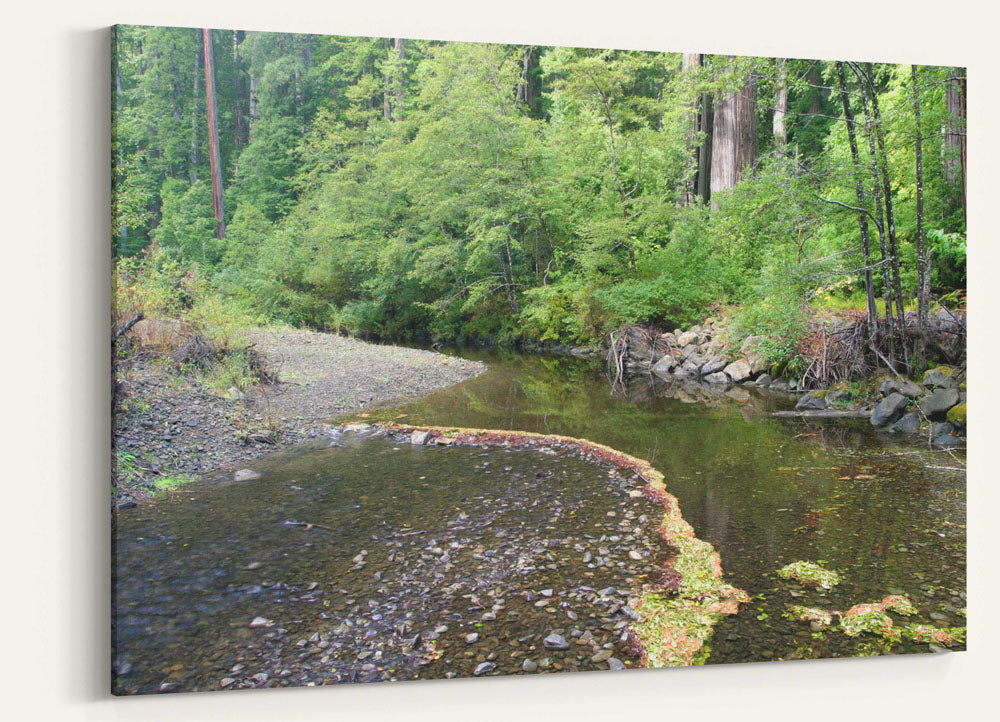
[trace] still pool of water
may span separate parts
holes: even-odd
[[[537,671],[607,669],[612,660],[635,665],[622,642],[627,596],[665,553],[641,521],[650,510],[627,493],[635,481],[584,462],[526,451],[418,448],[371,439],[342,441],[337,447],[282,453],[260,465],[264,478],[243,484],[207,482],[119,515],[116,533],[116,683],[120,692],[200,689]],[[667,387],[647,380],[613,396],[598,363],[574,359],[470,352],[488,363],[490,372],[421,400],[370,414],[407,423],[527,430],[586,438],[649,460],[661,471],[696,534],[719,550],[727,581],[748,591],[753,601],[717,626],[708,663],[870,654],[886,651],[872,641],[819,632],[782,616],[791,603],[840,610],[892,594],[907,594],[919,610],[913,621],[941,626],[965,625],[965,480],[962,459],[887,437],[858,422],[809,423],[771,417],[769,411],[790,407],[795,398],[742,389],[725,394]],[[777,568],[800,559],[821,561],[844,578],[832,591],[806,590],[775,577]],[[566,639],[567,649],[546,648],[543,639],[554,633]],[[927,651],[930,646],[904,643],[892,651]]]

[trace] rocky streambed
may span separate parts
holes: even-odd
[[[660,483],[651,487],[649,469],[584,448],[553,439],[500,445],[431,430],[380,429],[361,424],[333,434],[332,447],[279,455],[256,467],[259,475],[226,475],[185,487],[181,493],[117,513],[115,535],[114,689],[118,694],[320,684],[424,678],[618,669],[650,663],[649,640],[672,630],[642,625],[657,614],[648,604],[658,589],[686,601],[670,571],[681,555],[690,564],[708,564],[706,577],[717,580],[683,611],[702,626],[735,611],[740,592],[722,583],[717,554],[695,538]]]

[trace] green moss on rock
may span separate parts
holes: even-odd
[[[966,423],[967,403],[962,403],[951,408],[947,413],[947,419],[950,423],[965,425]]]

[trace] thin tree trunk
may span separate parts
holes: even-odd
[[[385,38],[384,43],[386,51],[386,56],[387,60],[383,67],[383,79],[384,83],[383,98],[383,111],[384,119],[388,121],[392,121],[392,109],[391,74],[388,61],[388,55],[390,48],[390,38]]]
[[[912,95],[915,125],[915,151],[917,250],[918,279],[917,288],[918,310],[918,323],[922,345],[927,323],[930,279],[930,265],[926,245],[924,230],[924,188],[922,148],[922,138],[918,70],[917,65],[911,65]]]
[[[713,140],[713,115],[710,94],[702,93],[699,106],[701,124],[700,129],[703,134],[703,140],[698,149],[698,171],[696,189],[703,203],[708,204],[710,200],[711,159]]]
[[[865,131],[868,143],[869,157],[870,161],[869,166],[873,181],[872,192],[876,210],[876,225],[879,235],[880,246],[886,321],[891,334],[893,324],[892,303],[892,284],[891,271],[889,267],[889,255],[886,237],[885,220],[882,197],[881,184],[878,172],[873,124],[865,89],[865,82],[862,71],[853,63],[848,64],[858,78],[861,88],[861,96],[862,106],[865,118]]]
[[[402,38],[395,38],[395,49],[399,65],[396,75],[395,82],[395,108],[393,114],[393,120],[401,120],[403,116],[403,104],[405,93],[406,82],[405,69],[405,40]]]
[[[698,140],[700,127],[699,106],[700,98],[695,97],[684,113],[684,124],[686,128],[686,147],[689,158],[690,165],[679,190],[679,205],[686,206],[693,202],[697,194],[698,171],[700,154],[700,147]],[[693,76],[701,66],[702,58],[701,54],[695,53],[683,53],[682,58],[682,77],[685,83],[690,83]]]
[[[239,46],[243,38],[243,31],[232,31],[232,49],[234,69],[233,74],[233,82],[235,90],[234,97],[234,124],[235,130],[234,134],[235,148],[238,150],[245,146],[247,137],[246,119],[243,104],[246,91],[246,84],[245,77],[240,68],[240,61]]]
[[[206,28],[202,30],[204,57],[206,93],[206,106],[210,153],[210,165],[212,186],[213,210],[216,223],[216,239],[225,239],[225,228],[221,171],[221,159],[218,130],[215,81],[213,48],[211,30]]]
[[[517,101],[526,105],[530,105],[529,97],[530,93],[529,88],[530,84],[529,73],[531,68],[534,46],[526,47],[522,57],[522,72],[516,88],[516,97]]]
[[[866,69],[876,138],[880,160],[880,169],[882,178],[889,246],[890,260],[897,319],[901,331],[905,329],[905,323],[898,252],[898,243],[895,230],[895,222],[892,198],[892,193],[884,139],[884,129],[882,121],[873,71],[871,63],[866,63]]]
[[[253,132],[254,126],[259,117],[259,112],[257,90],[257,79],[251,71],[249,74],[249,87],[247,137],[248,145],[253,139]]]
[[[836,65],[845,120],[851,154],[856,199],[859,208],[867,208],[862,182],[859,172],[860,163],[853,117],[849,100],[843,63],[838,61]],[[865,270],[865,282],[867,317],[870,337],[874,337],[877,330],[877,324],[878,316],[874,293],[873,273],[871,261],[870,243],[868,219],[866,213],[858,213],[859,228],[862,244],[863,259]]]
[[[772,124],[772,131],[776,148],[783,152],[787,142],[787,132],[785,122],[785,117],[787,113],[788,98],[787,75],[787,60],[783,58],[777,58],[775,72],[776,89],[775,94],[775,105]]]
[[[119,184],[120,180],[124,175],[124,154],[122,150],[122,140],[120,131],[122,86],[117,32],[116,30],[112,32],[113,47],[112,51],[114,64],[115,78],[115,91],[112,108],[114,112],[113,125],[113,136],[116,148],[116,166],[112,181],[115,186],[115,194],[118,195],[121,191]],[[122,220],[119,228],[118,251],[119,257],[123,257],[127,249],[128,230],[126,222]]]

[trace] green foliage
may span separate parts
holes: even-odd
[[[227,237],[215,239],[200,30],[120,26],[114,32],[113,214],[116,257],[138,259],[119,267],[130,302],[164,316],[188,315],[200,294],[222,305],[196,311],[197,322],[231,324],[219,307],[270,320],[384,337],[555,341],[591,345],[603,342],[609,329],[626,322],[690,325],[720,303],[741,305],[736,332],[765,336],[768,360],[793,360],[803,325],[804,302],[855,308],[863,287],[856,212],[836,204],[854,205],[854,176],[838,96],[819,87],[836,83],[832,63],[707,55],[704,67],[682,71],[680,54],[535,46],[528,59],[522,46],[406,40],[404,59],[383,39],[213,30]],[[965,231],[957,182],[945,179],[941,128],[948,121],[943,95],[948,68],[920,67],[921,126],[915,127],[909,66],[876,65],[905,294],[915,291],[916,232],[913,136],[919,131],[924,143],[924,202],[937,296],[965,285]],[[756,85],[760,154],[736,188],[712,194],[710,206],[685,197],[696,170],[692,112],[700,96],[735,90],[753,78]],[[789,97],[788,146],[776,147],[769,131],[772,99],[784,67]],[[518,93],[526,77],[532,98]]]

